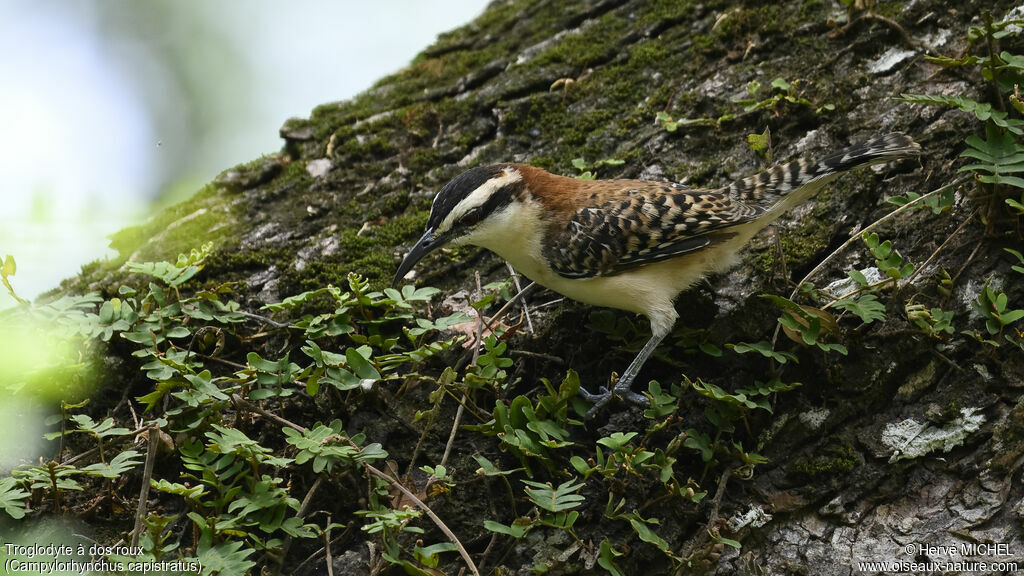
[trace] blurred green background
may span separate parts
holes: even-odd
[[[184,199],[223,169],[279,150],[278,128],[290,116],[306,116],[315,105],[352,97],[384,75],[402,68],[440,33],[470,21],[483,10],[486,0],[388,0],[376,2],[327,0],[216,2],[197,0],[77,0],[0,0],[0,126],[0,255],[13,254],[19,266],[13,284],[19,296],[30,299],[78,272],[81,265],[109,255],[107,235],[144,219],[162,205]],[[16,304],[6,289],[0,289],[0,310]]]

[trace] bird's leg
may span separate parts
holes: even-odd
[[[659,334],[655,333],[650,338],[617,382],[611,391],[602,386],[598,394],[591,394],[581,388],[578,393],[588,401],[595,403],[587,413],[587,418],[593,417],[600,409],[610,401],[613,396],[618,396],[634,404],[642,406],[648,405],[648,399],[639,393],[631,391],[631,385],[648,358],[651,356],[666,334]]]

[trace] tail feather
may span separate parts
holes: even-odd
[[[816,162],[805,160],[799,160],[778,166],[735,182],[726,188],[729,196],[735,200],[765,210],[771,209],[780,198],[800,189],[809,193],[818,190],[819,186],[807,188],[808,184],[819,181],[822,185],[842,172],[861,166],[921,155],[921,147],[908,136],[900,133],[891,133],[874,137],[862,143],[856,144]]]

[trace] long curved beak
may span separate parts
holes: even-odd
[[[445,244],[445,240],[435,239],[433,228],[428,228],[423,235],[410,250],[399,266],[395,275],[392,286],[396,286],[415,265],[427,254],[437,248]]]

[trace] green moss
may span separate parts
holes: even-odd
[[[802,21],[809,21],[818,18],[824,17],[822,1],[820,0],[804,0],[801,6],[799,14],[799,19]]]
[[[860,460],[858,454],[851,441],[847,441],[840,445],[827,448],[824,455],[819,456],[799,457],[794,458],[788,467],[789,473],[813,477],[821,475],[828,475],[832,476],[850,473],[858,464]]]
[[[339,233],[340,256],[309,261],[301,273],[287,272],[283,282],[290,294],[313,289],[329,284],[337,285],[343,282],[349,272],[356,272],[367,278],[375,289],[380,289],[390,284],[396,266],[394,246],[406,243],[408,239],[418,237],[424,228],[429,211],[414,209],[370,228],[360,236],[357,226],[346,228]]]
[[[368,162],[376,159],[388,157],[397,153],[397,149],[394,147],[392,135],[387,129],[383,127],[379,130],[375,129],[370,136],[361,135],[349,137],[335,147],[335,158],[344,157],[346,161],[357,162]]]
[[[644,11],[638,15],[637,23],[644,27],[657,23],[661,23],[667,21],[675,21],[688,19],[693,17],[694,6],[692,2],[675,0],[656,0],[649,2],[645,2],[643,7]]]
[[[425,227],[429,214],[429,210],[415,210],[390,219],[372,230],[369,238],[374,239],[377,243],[392,246],[404,243],[409,237],[420,237]]]
[[[603,15],[596,23],[591,25],[581,32],[567,35],[536,57],[530,64],[538,67],[562,63],[567,64],[577,69],[585,68],[610,59],[618,52],[615,44],[605,41],[605,39],[622,37],[628,30],[629,23],[615,12],[610,12]]]
[[[275,182],[275,187],[280,187],[294,185],[303,185],[308,183],[312,178],[306,168],[306,163],[301,161],[296,161],[286,165],[284,169]]]
[[[440,164],[439,159],[440,154],[438,150],[433,148],[417,148],[409,155],[406,165],[411,171],[418,173],[425,173]]]
[[[826,250],[835,231],[834,221],[826,217],[829,193],[821,192],[812,201],[816,203],[810,214],[806,215],[797,229],[777,232],[787,268],[791,270],[798,270],[806,267]],[[764,250],[755,261],[755,267],[764,274],[770,273],[775,267],[775,250]]]
[[[629,59],[628,66],[636,68],[653,68],[660,69],[663,63],[670,59],[671,55],[668,49],[663,42],[656,38],[652,38],[638,43],[633,46],[629,53]]]

